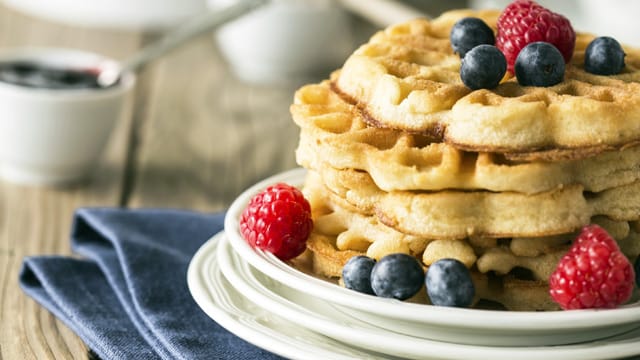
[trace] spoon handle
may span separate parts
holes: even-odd
[[[98,79],[99,83],[105,86],[115,83],[121,74],[127,72],[135,72],[141,68],[146,64],[154,60],[189,40],[194,37],[198,36],[239,17],[262,5],[266,4],[269,0],[243,0],[234,3],[226,7],[207,12],[190,20],[174,29],[169,31],[170,32],[159,40],[144,47],[133,55],[121,62],[117,69],[108,68],[101,72]]]
[[[368,20],[375,25],[383,28],[397,23],[417,18],[432,18],[429,15],[401,2],[393,0],[339,0],[344,7],[352,12],[361,16]]]

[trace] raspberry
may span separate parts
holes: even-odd
[[[635,263],[634,267],[636,274],[636,284],[639,288],[640,286],[640,257],[637,257]]]
[[[242,235],[249,243],[253,247],[268,251],[284,261],[293,258],[305,251],[307,239],[313,227],[309,203],[297,188],[283,183],[278,183],[267,188],[253,197],[241,215],[240,220],[240,231]]]
[[[549,282],[551,297],[564,309],[607,308],[613,308],[625,302],[630,298],[634,285],[634,270],[629,261],[621,252],[617,244],[606,231],[597,225],[590,225],[584,227],[567,254],[562,257],[556,269],[551,276]]]
[[[576,35],[569,20],[563,16],[555,13],[530,0],[516,0],[506,7],[498,19],[497,26],[496,46],[503,52],[507,60],[509,72],[513,73],[513,68],[519,52],[529,43],[542,41],[550,43],[560,51],[566,63],[571,59],[575,47]]]

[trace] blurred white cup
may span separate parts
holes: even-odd
[[[353,49],[353,40],[348,16],[345,9],[335,0],[276,0],[220,28],[215,35],[220,51],[236,75],[246,82],[264,84],[283,84],[300,83],[321,75],[326,76],[332,70],[340,66]],[[209,6],[212,10],[239,0],[209,0]]]
[[[8,181],[23,184],[60,186],[78,182],[88,177],[99,161],[116,123],[131,113],[135,75],[126,72],[117,85],[104,89],[54,89],[27,87],[0,81],[0,176]],[[96,54],[73,50],[50,48],[19,48],[0,51],[0,62],[29,62],[54,67],[91,68],[110,60]]]
[[[573,27],[577,30],[582,30],[585,25],[585,20],[581,5],[580,4],[582,0],[565,0],[561,1],[551,0],[536,0],[537,3],[568,18],[571,22]],[[514,0],[469,0],[470,7],[477,9],[503,9]]]
[[[640,22],[638,22],[637,15],[640,11],[640,1],[634,0],[611,0],[607,1],[597,0],[568,0],[564,1],[542,0],[537,0],[538,3],[552,10],[565,16],[571,20],[573,26],[576,31],[591,33],[600,36],[610,36],[615,38],[621,43],[640,47]],[[471,0],[470,5],[475,8],[495,8],[502,9],[513,0]]]
[[[638,15],[640,11],[640,2],[636,0],[611,0],[607,1],[595,0],[582,0],[580,3],[585,19],[588,25],[584,30],[600,36],[610,36],[615,38],[621,43],[630,45],[640,47],[640,23],[638,20]]]

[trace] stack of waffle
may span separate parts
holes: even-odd
[[[452,52],[448,38],[452,25],[463,17],[476,16],[495,27],[498,11],[471,12],[466,10],[446,13],[432,21],[416,20],[389,28],[373,36],[368,43],[360,47],[328,81],[298,89],[292,109],[293,119],[301,129],[296,161],[309,170],[304,191],[311,204],[315,226],[308,243],[316,274],[339,278],[344,264],[352,256],[364,254],[377,259],[387,254],[400,252],[415,255],[425,267],[442,258],[456,258],[472,270],[478,303],[490,302],[511,310],[549,310],[558,308],[548,294],[548,278],[582,226],[596,222],[609,232],[632,261],[640,254],[640,123],[640,52],[626,48],[626,67],[620,75],[598,76],[583,71],[584,48],[593,37],[579,33],[575,52],[562,83],[551,87],[521,87],[514,78],[506,78],[496,89],[471,91],[462,84],[459,74],[460,58]]]

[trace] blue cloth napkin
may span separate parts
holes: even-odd
[[[102,359],[277,359],[280,357],[256,347],[230,333],[207,316],[192,299],[186,283],[186,274],[189,262],[198,248],[223,227],[223,214],[212,215],[176,210],[132,210],[101,208],[79,209],[75,214],[71,237],[72,249],[82,257],[41,256],[25,258],[19,280],[23,290],[65,323],[82,338],[89,348]]]

